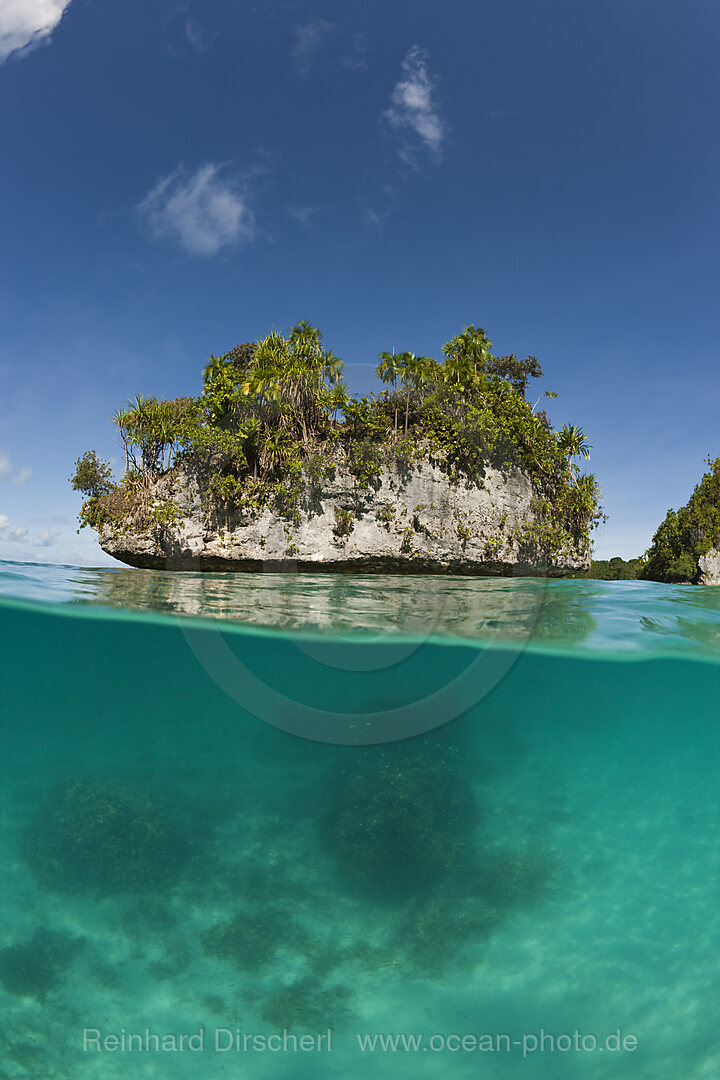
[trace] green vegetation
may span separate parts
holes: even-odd
[[[73,781],[61,785],[52,791],[30,824],[24,836],[24,851],[26,860],[39,880],[50,887],[66,891],[84,891],[100,895],[109,895],[128,890],[154,889],[176,877],[187,855],[188,847],[182,831],[145,791],[123,786],[113,781],[97,782]]]
[[[644,579],[671,583],[684,582],[696,583],[699,577],[698,559],[713,547],[720,547],[720,456],[714,460],[708,457],[707,462],[709,469],[695,488],[686,506],[678,510],[670,510],[654,535],[652,545],[647,553],[641,575]]]
[[[339,538],[346,539],[351,534],[354,524],[354,518],[352,512],[335,505],[334,509],[335,525],[335,533]]]
[[[606,560],[593,560],[588,571],[574,576],[578,578],[600,580],[628,580],[641,579],[669,583],[697,583],[700,572],[697,560],[711,548],[720,546],[720,458],[713,460],[708,456],[707,462],[709,469],[695,488],[686,506],[676,511],[671,508],[653,537],[652,545],[645,555],[628,560],[617,557]]]
[[[95,500],[113,491],[115,485],[112,479],[112,472],[110,464],[99,459],[95,451],[88,451],[75,462],[75,472],[70,479],[73,490],[77,490]]]
[[[222,530],[269,507],[297,526],[301,513],[312,513],[325,474],[336,470],[354,477],[357,489],[376,490],[384,467],[407,472],[415,462],[427,458],[445,470],[451,482],[481,482],[486,466],[522,468],[532,477],[537,493],[538,526],[516,537],[529,551],[551,558],[564,548],[584,549],[590,531],[600,519],[598,484],[592,475],[581,475],[575,459],[588,457],[589,445],[581,429],[569,424],[556,433],[544,412],[525,400],[529,380],[543,375],[536,357],[493,356],[486,331],[470,325],[444,345],[442,361],[405,352],[380,352],[377,374],[385,389],[351,398],[342,380],[342,362],[324,347],[320,330],[302,321],[284,335],[275,331],[258,343],[247,342],[205,363],[201,396],[163,401],[139,396],[113,416],[123,446],[124,476],[111,484],[109,466],[92,451],[78,459],[71,484],[88,497],[80,513],[81,526],[146,529],[167,527],[179,514],[172,498],[172,481],[180,468],[191,468],[200,479],[207,514]],[[345,540],[352,528],[347,510],[337,510],[337,535]],[[382,511],[384,523],[389,524],[391,507]],[[161,476],[171,481],[158,489]]]

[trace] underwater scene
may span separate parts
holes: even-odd
[[[47,566],[0,562],[2,898],[0,941],[0,1080],[284,1078],[526,1077],[530,1080],[715,1080],[720,1074],[717,1009],[720,998],[720,590],[641,582],[276,574],[201,574]]]

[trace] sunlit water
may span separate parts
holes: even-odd
[[[720,591],[645,583],[360,576],[206,575],[0,563],[2,658],[2,846],[6,870],[0,950],[0,1078],[191,1077],[491,1077],[715,1080],[720,1074],[717,1028],[719,919]],[[419,1049],[362,1050],[360,1038],[393,1033],[423,1037]],[[252,1035],[279,1036],[266,1050]]]

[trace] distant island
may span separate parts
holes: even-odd
[[[343,363],[324,346],[321,331],[303,320],[285,334],[274,331],[261,341],[244,343],[205,363],[201,396],[160,401],[139,396],[113,415],[123,448],[124,474],[115,481],[110,465],[91,450],[76,460],[71,486],[85,495],[79,525],[94,527],[104,550],[129,565],[162,569],[257,570],[287,567],[309,570],[571,575],[590,566],[590,532],[603,517],[596,477],[580,471],[578,460],[588,457],[590,447],[581,428],[570,424],[555,432],[540,404],[547,392],[531,405],[526,399],[529,382],[543,374],[536,357],[495,356],[485,330],[470,325],[444,345],[442,361],[395,350],[379,354],[377,367],[378,389],[365,396],[351,396],[342,380]]]
[[[616,556],[606,560],[601,560],[592,559],[589,569],[583,572],[573,575],[575,577],[590,580],[636,580],[641,577],[644,565],[644,558],[640,556],[627,560]]]
[[[644,555],[628,560],[617,557],[606,560],[592,560],[589,569],[572,576],[595,580],[628,580],[637,579],[679,584],[720,585],[720,457],[714,460],[707,458],[709,469],[695,488],[687,504],[678,511],[670,510],[654,535],[651,547]]]
[[[678,582],[706,585],[720,585],[720,456],[714,460],[707,458],[709,469],[696,486],[687,504],[678,510],[670,510],[654,535],[652,545],[646,555],[641,576],[646,579],[671,583]]]

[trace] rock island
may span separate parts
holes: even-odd
[[[442,360],[401,352],[382,352],[377,366],[378,388],[363,396],[351,396],[343,382],[343,363],[324,346],[320,330],[302,321],[284,335],[275,331],[259,342],[246,343],[206,361],[201,395],[162,401],[139,396],[113,415],[123,450],[124,475],[113,480],[109,464],[90,451],[79,457],[71,483],[86,496],[79,523],[95,528],[103,550],[131,566],[175,570],[297,570],[496,575],[569,575],[590,566],[590,531],[601,518],[598,485],[593,475],[581,473],[577,461],[588,456],[589,446],[581,429],[571,424],[555,432],[545,412],[526,400],[529,381],[543,374],[536,357],[494,356],[486,332],[470,325],[444,345]]]

